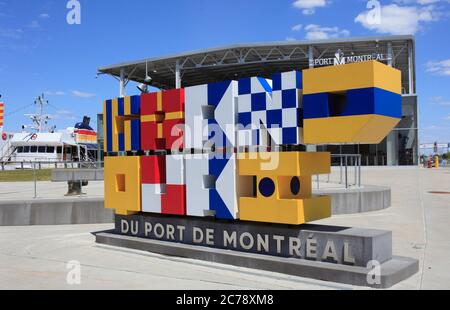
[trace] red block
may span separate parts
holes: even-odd
[[[165,138],[165,148],[168,150],[178,150],[184,148],[184,119],[178,119],[174,120],[167,120],[163,122],[163,135]]]
[[[157,93],[147,93],[149,94],[145,94],[141,95],[141,115],[152,115],[156,114],[157,110]]]
[[[162,195],[162,214],[175,215],[186,215],[186,185],[166,185],[166,193]]]
[[[185,94],[184,89],[174,89],[170,90],[162,92],[163,109],[165,113],[178,112],[184,112],[185,102]]]
[[[165,156],[143,156],[140,158],[141,164],[141,184],[166,184],[166,160]]]
[[[157,135],[158,132],[157,127],[158,126],[156,122],[141,122],[141,146],[142,150],[163,150],[166,148],[165,145],[165,139],[159,139]]]

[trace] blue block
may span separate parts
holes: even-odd
[[[365,88],[363,89],[359,89],[349,90],[347,93],[347,102],[342,114],[344,116],[374,114],[398,118],[402,117],[401,105],[402,103],[401,95],[397,94],[378,88]]]
[[[234,218],[232,214],[230,212],[225,203],[221,197],[215,189],[210,189],[209,192],[209,196],[210,210],[214,210],[216,212],[215,217],[219,219],[229,220],[233,220]]]
[[[298,108],[297,113],[298,126],[299,128],[303,128],[304,126],[304,109],[302,108]]]
[[[118,143],[119,151],[125,151],[125,137],[124,133],[119,133],[118,136]]]
[[[303,95],[303,99],[304,119],[321,118],[328,117],[330,116],[329,112],[328,103],[328,93],[319,93],[315,94]]]
[[[272,75],[273,89],[273,91],[278,91],[282,90],[282,74],[280,73],[276,73]]]
[[[297,107],[297,91],[296,89],[293,89],[289,90],[283,90],[282,93],[282,108],[284,109],[289,108],[293,108]]]
[[[231,81],[223,81],[225,82],[220,82],[208,84],[208,103],[209,105],[218,106],[225,93],[229,87],[231,83]]]
[[[124,98],[118,98],[118,116],[123,116],[125,115],[124,110],[125,112],[124,106],[125,108],[124,103]]]
[[[249,126],[251,123],[251,112],[247,112],[243,113],[239,113],[238,118],[238,123],[245,127]]]
[[[297,144],[297,134],[298,128],[294,128],[296,127],[292,128],[283,128],[282,131],[283,144],[288,145]]]
[[[238,82],[238,94],[241,95],[250,94],[251,92],[251,78],[243,78],[245,79],[240,79]]]
[[[278,110],[271,110],[267,111],[267,127],[270,128],[278,128],[282,127],[282,110],[280,109]]]
[[[378,115],[382,115],[397,118],[402,118],[402,95],[398,94],[381,89],[375,87],[375,109],[374,113]]]
[[[251,107],[252,111],[265,111],[267,108],[266,95],[268,94],[264,93],[258,93],[256,94],[252,94],[251,97]]]
[[[140,96],[136,95],[137,96],[131,96],[130,98],[130,102],[131,108],[130,106],[131,114],[136,115],[140,115]]]
[[[131,123],[131,132],[132,146],[132,150],[136,151],[140,150],[140,120],[132,120]]]
[[[303,89],[303,79],[302,72],[300,71],[296,71],[296,85],[297,89]]]
[[[106,116],[106,126],[107,146],[107,152],[112,152],[113,148],[113,131],[112,127],[113,123],[112,114],[112,100],[107,100],[106,103],[106,112],[105,110]]]
[[[208,126],[208,140],[213,141],[215,145],[215,147],[222,148],[229,147],[233,147],[233,144],[229,140],[226,135],[225,133],[220,127],[217,121],[215,120],[209,120],[208,123],[210,125],[216,125],[214,126]]]

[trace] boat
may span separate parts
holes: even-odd
[[[3,154],[0,158],[0,163],[5,164],[14,165],[21,168],[30,168],[33,163],[39,163],[40,166],[45,165],[55,166],[56,162],[62,165],[66,163],[82,162],[96,162],[98,157],[97,133],[90,125],[90,118],[86,115],[82,121],[64,130],[56,131],[56,127],[48,124],[51,119],[50,115],[44,114],[44,105],[48,103],[43,95],[38,97],[35,102],[38,107],[38,113],[28,115],[32,121],[32,125],[28,126],[22,126],[22,132],[10,134],[3,134]]]

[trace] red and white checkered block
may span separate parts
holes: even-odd
[[[142,197],[142,211],[152,213],[175,215],[186,215],[186,186],[184,168],[184,158],[180,155],[155,156],[145,156],[141,157]]]

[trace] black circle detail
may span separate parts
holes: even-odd
[[[265,197],[270,197],[274,194],[275,190],[275,184],[272,179],[268,178],[264,178],[260,181],[259,186],[259,192]]]
[[[297,196],[300,192],[301,187],[300,186],[300,181],[298,177],[293,177],[291,180],[290,185],[291,193],[295,196]]]

